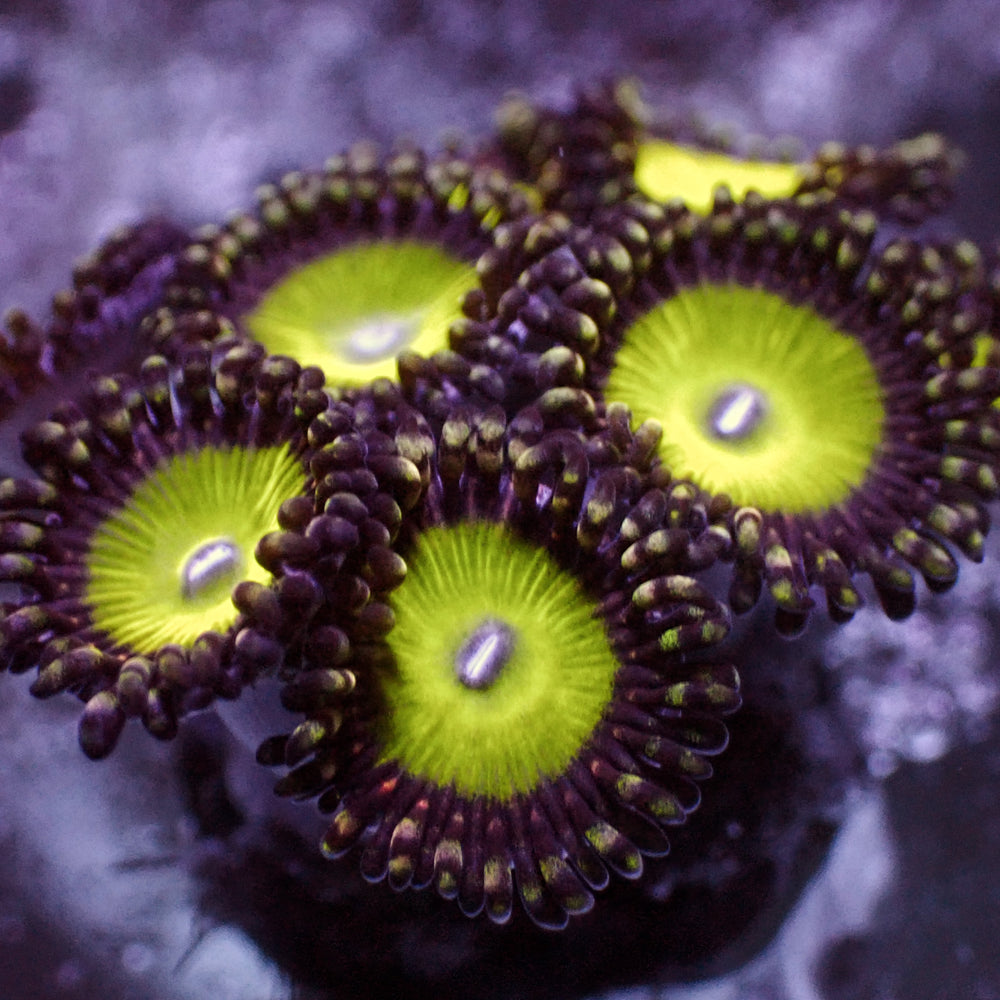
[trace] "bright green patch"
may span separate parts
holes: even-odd
[[[737,505],[790,513],[820,512],[845,499],[864,480],[882,436],[884,407],[877,375],[862,345],[810,308],[791,304],[773,292],[731,284],[703,284],[684,290],[653,308],[627,329],[605,389],[606,398],[629,405],[636,424],[652,417],[662,423],[661,457],[677,476],[689,478],[712,493],[727,493]],[[766,400],[766,412],[747,435],[724,439],[712,433],[710,417],[719,397],[735,384],[754,386]]]
[[[388,638],[398,669],[385,680],[384,759],[397,759],[406,770],[444,786],[453,782],[460,793],[504,801],[535,788],[540,778],[560,775],[589,738],[611,697],[618,664],[592,601],[584,595],[574,577],[557,566],[547,552],[514,536],[500,524],[469,522],[424,531],[409,558],[406,581],[391,595],[396,624]],[[483,620],[502,620],[517,634],[514,649],[498,678],[486,689],[471,689],[457,680],[454,657]]]
[[[305,489],[305,474],[298,460],[284,446],[259,449],[205,447],[171,456],[139,483],[126,503],[106,519],[95,532],[86,561],[89,572],[85,598],[91,607],[94,624],[115,642],[147,656],[169,642],[189,647],[205,630],[225,631],[237,616],[229,594],[241,579],[266,583],[270,575],[254,560],[254,550],[262,535],[276,529],[279,504]],[[238,557],[200,575],[201,585],[191,586],[192,561],[208,542],[228,541]]]
[[[244,321],[252,334],[272,352],[293,357],[304,365],[319,365],[332,385],[360,385],[378,377],[396,378],[396,356],[405,348],[429,355],[448,346],[448,326],[461,316],[460,304],[464,294],[478,284],[475,268],[433,245],[406,240],[352,243],[294,270],[266,294]]]
[[[750,189],[755,190],[767,198],[789,197],[797,190],[804,177],[801,164],[747,160],[663,141],[649,141],[639,145],[635,170],[636,185],[648,198],[662,202],[679,197],[695,212],[706,214],[711,210],[714,191],[722,184],[727,185],[736,201],[742,200]]]

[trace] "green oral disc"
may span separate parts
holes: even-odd
[[[684,289],[643,315],[626,331],[605,387],[606,398],[628,404],[637,423],[653,417],[663,425],[661,457],[676,475],[690,478],[711,493],[727,493],[736,504],[789,513],[820,512],[843,500],[863,482],[882,437],[884,407],[877,375],[862,345],[811,308],[792,304],[770,291],[737,285],[707,283]]]
[[[277,514],[281,502],[305,489],[305,475],[298,460],[284,447],[253,449],[207,447],[171,456],[138,484],[125,504],[104,520],[94,534],[86,560],[90,578],[85,589],[95,625],[117,643],[147,656],[169,642],[189,647],[206,630],[224,631],[237,616],[229,594],[241,579],[266,583],[270,575],[254,560],[254,550],[261,536],[278,527]]]
[[[353,243],[294,270],[266,294],[244,321],[253,336],[272,352],[293,357],[303,365],[317,365],[325,370],[329,384],[360,385],[378,377],[396,377],[396,357],[404,348],[428,355],[448,346],[448,326],[461,316],[460,303],[465,293],[478,285],[475,268],[433,245],[406,240]]]
[[[791,197],[803,180],[802,166],[792,163],[744,160],[720,153],[704,151],[665,141],[648,141],[639,145],[635,170],[636,184],[645,195],[655,201],[665,202],[679,197],[695,212],[707,214],[711,208],[714,190],[722,184],[728,186],[734,198],[740,202],[751,188],[767,198]]]
[[[406,770],[445,786],[453,782],[460,794],[505,800],[534,788],[541,777],[560,775],[586,742],[610,700],[618,663],[594,607],[572,575],[558,567],[546,550],[521,540],[501,525],[490,522],[468,522],[424,531],[409,557],[406,580],[392,595],[396,625],[387,638],[396,660],[396,670],[387,677],[383,759],[397,759]],[[484,683],[468,683],[468,674],[487,678]]]

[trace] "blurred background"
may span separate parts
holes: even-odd
[[[18,306],[43,319],[52,294],[69,283],[73,261],[119,226],[159,212],[193,227],[250,206],[254,187],[290,168],[315,165],[360,138],[390,146],[403,136],[432,147],[448,136],[485,137],[500,99],[514,87],[543,102],[565,106],[577,86],[606,77],[635,76],[650,106],[765,138],[795,137],[807,153],[826,140],[884,145],[929,129],[942,132],[968,155],[954,207],[928,230],[992,245],[1000,236],[1000,26],[994,0],[700,2],[479,0],[328,2],[297,0],[0,0],[0,309]],[[835,635],[815,624],[795,646],[740,632],[768,678],[771,710],[787,672],[805,671],[811,691],[789,693],[789,704],[809,704],[797,765],[810,792],[810,822],[822,812],[827,831],[810,852],[784,851],[783,894],[750,940],[720,960],[657,963],[653,933],[639,973],[625,940],[616,967],[575,978],[569,948],[556,964],[550,949],[523,973],[541,996],[737,1000],[1000,998],[1000,684],[995,645],[999,634],[995,546],[984,568],[963,566],[959,586],[900,627],[865,614]],[[309,919],[276,911],[240,918],[217,872],[246,880],[248,868],[231,862],[192,795],[225,776],[209,769],[203,783],[189,779],[227,740],[210,726],[184,751],[128,735],[113,760],[94,766],[77,750],[73,699],[42,704],[27,697],[25,678],[0,676],[0,997],[10,1000],[91,996],[252,1000],[369,995],[338,979],[335,933],[310,967],[331,971],[323,984],[301,971],[310,962],[280,943],[282,927],[300,937]],[[489,982],[434,973],[447,996],[518,995],[495,970]],[[428,943],[405,922],[393,937],[403,970]],[[532,961],[508,941],[491,952],[497,970]],[[245,789],[240,807],[249,827],[263,806]],[[424,961],[448,966],[446,941]],[[248,888],[246,906],[264,905]],[[837,788],[820,794],[827,773]]]

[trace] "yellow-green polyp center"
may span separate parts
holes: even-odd
[[[695,212],[707,214],[712,205],[714,192],[721,185],[726,185],[736,200],[742,200],[751,188],[768,198],[790,197],[796,191],[804,178],[802,166],[794,163],[746,160],[659,140],[649,140],[638,147],[634,179],[640,191],[653,200],[664,202],[679,197]]]
[[[626,403],[637,421],[653,418],[662,423],[661,457],[677,476],[687,477],[712,493],[727,493],[736,504],[789,513],[820,512],[841,501],[863,483],[883,434],[884,408],[878,377],[861,343],[809,307],[792,304],[771,291],[732,284],[704,283],[681,291],[644,314],[626,330],[605,387],[606,399]]]
[[[262,536],[278,527],[277,514],[281,502],[305,489],[305,475],[299,462],[285,446],[256,449],[207,447],[170,456],[136,486],[125,503],[98,525],[85,558],[89,576],[85,592],[95,626],[120,645],[147,656],[169,642],[189,647],[205,631],[223,631],[235,621],[236,611],[230,597],[233,586],[242,579],[266,583],[270,574],[254,560],[254,549]]]
[[[427,355],[448,346],[448,328],[461,315],[460,306],[464,294],[477,285],[476,269],[437,246],[410,240],[382,240],[349,244],[296,269],[273,287],[244,319],[251,334],[272,352],[294,357],[303,365],[320,365],[331,384],[361,385],[377,377],[396,377],[396,356],[405,348]]]
[[[541,778],[560,775],[590,737],[611,697],[618,663],[594,606],[572,575],[560,568],[544,549],[522,540],[499,523],[471,521],[422,532],[407,560],[407,577],[391,598],[396,623],[388,639],[396,664],[384,682],[383,760],[396,759],[406,771],[445,786],[453,783],[460,794],[505,800],[535,788]]]

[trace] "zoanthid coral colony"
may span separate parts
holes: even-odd
[[[957,158],[944,139],[926,136],[883,150],[827,147],[800,159],[748,155],[654,118],[625,85],[582,94],[576,107],[556,112],[517,99],[503,106],[496,135],[475,149],[430,154],[405,145],[385,156],[366,144],[260,189],[257,208],[191,234],[164,220],[119,233],[82,265],[44,323],[13,312],[0,351],[0,400],[9,412],[87,358],[93,370],[20,435],[22,475],[0,481],[1,658],[40,698],[69,690],[84,702],[79,741],[91,757],[108,755],[130,717],[159,738],[172,738],[186,715],[270,676],[297,723],[260,743],[259,764],[283,770],[276,789],[329,816],[321,852],[399,890],[431,887],[467,914],[506,923],[520,906],[539,927],[558,928],[593,907],[612,878],[634,880],[713,791],[711,758],[728,748],[727,718],[739,710],[743,651],[725,645],[732,615],[768,604],[783,632],[801,630],[821,594],[831,619],[845,623],[863,603],[866,576],[887,615],[902,619],[915,608],[915,573],[935,592],[956,581],[955,551],[980,561],[1000,451],[996,289],[974,244],[881,237],[883,223],[916,223],[946,203]]]

